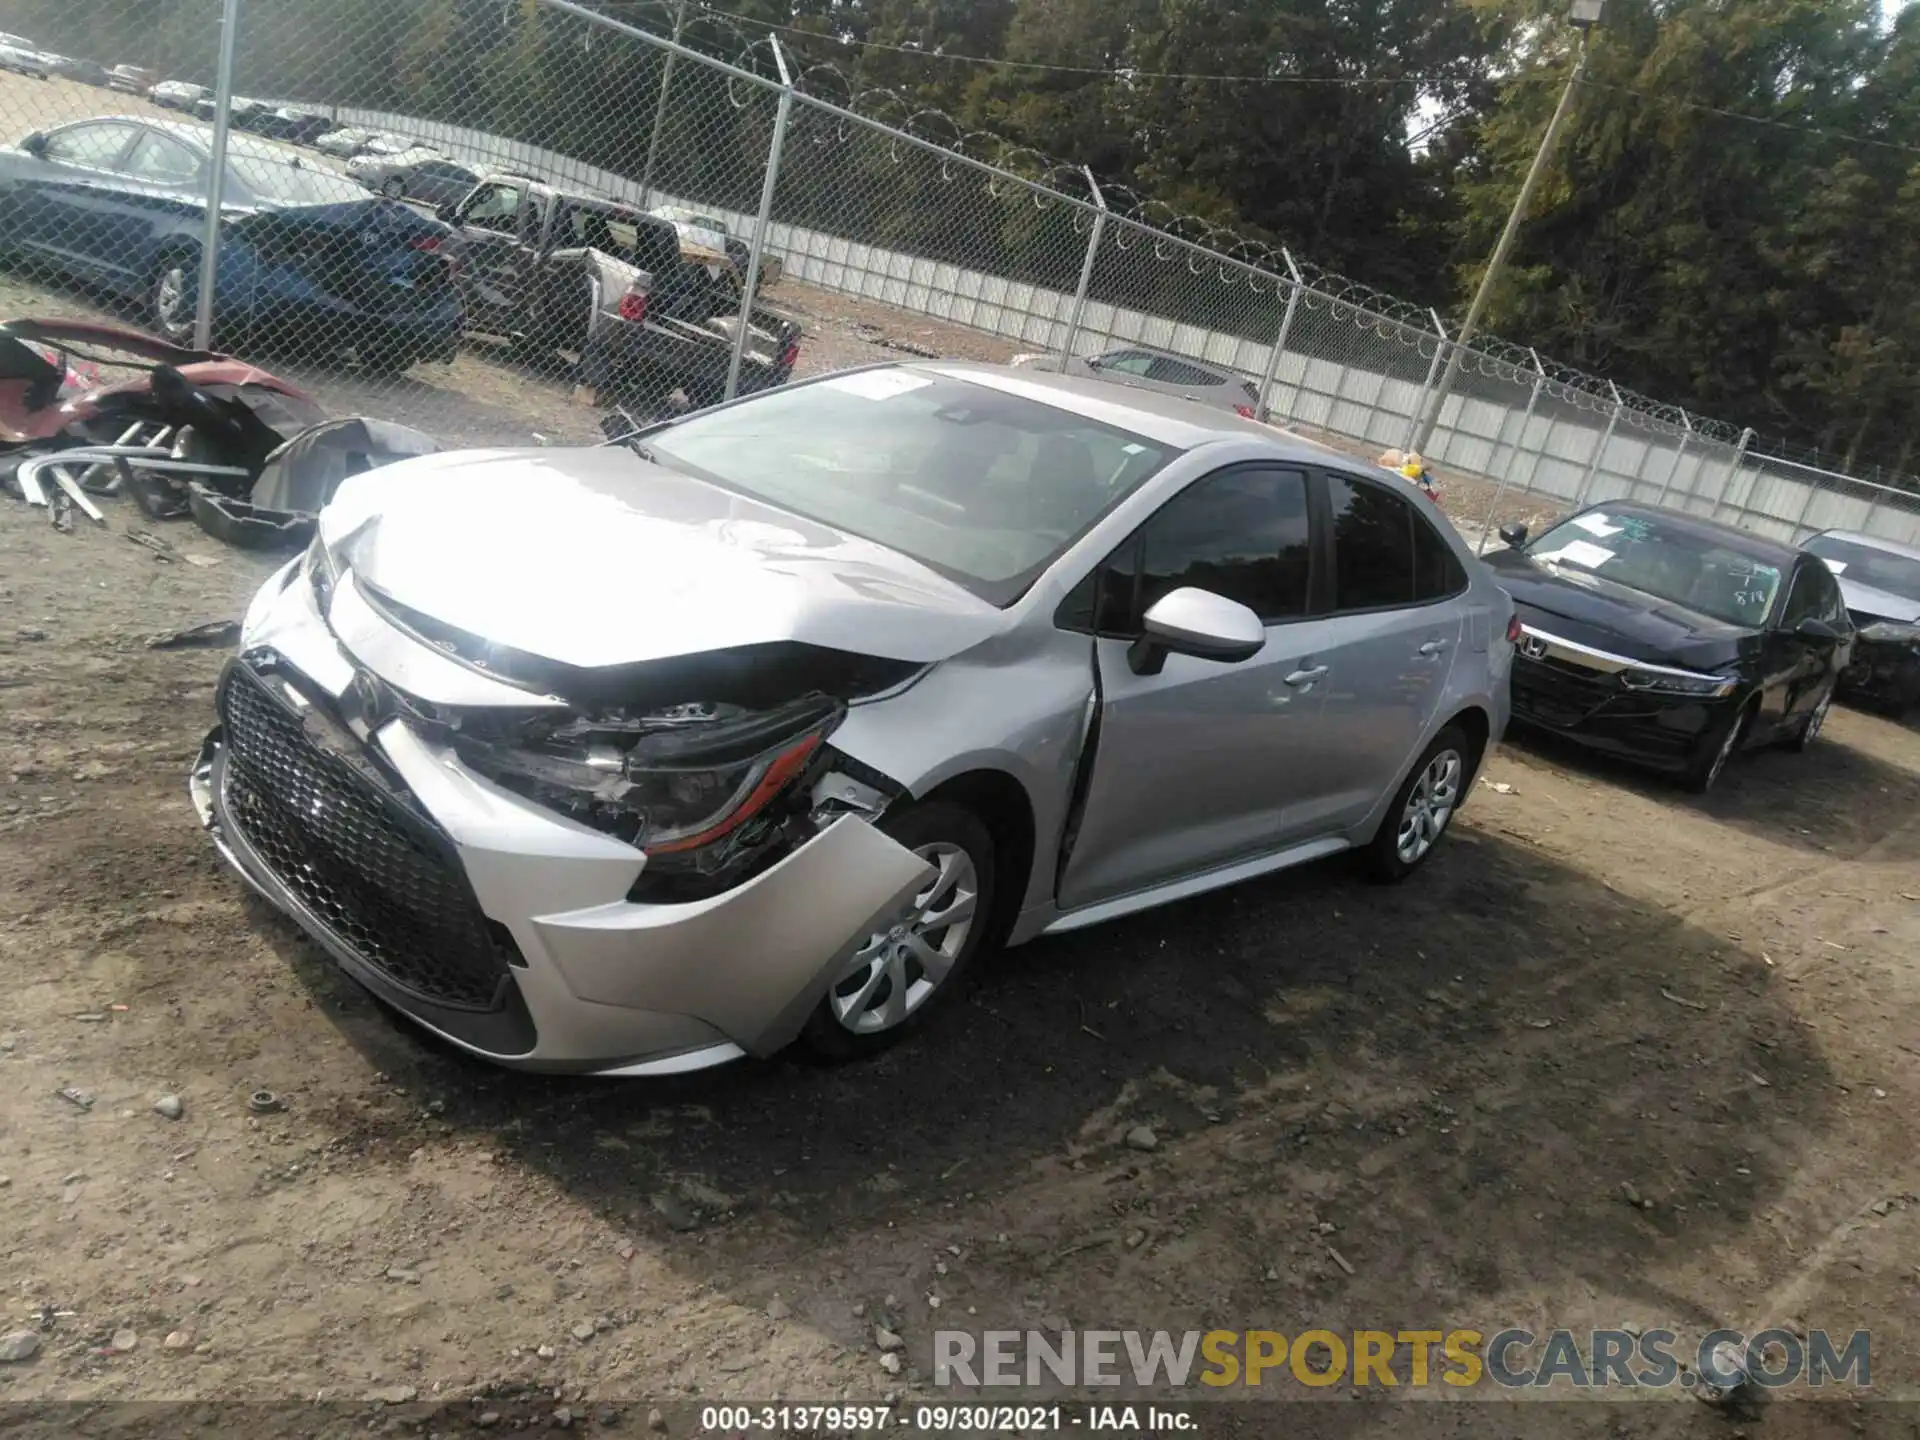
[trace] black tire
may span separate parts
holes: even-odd
[[[1755,711],[1755,702],[1750,700],[1743,703],[1703,736],[1681,777],[1682,787],[1694,794],[1706,794],[1717,784],[1727,763],[1742,748]]]
[[[833,1064],[873,1055],[898,1043],[925,1022],[928,1014],[951,1001],[962,988],[986,938],[992,916],[996,877],[993,839],[983,823],[970,811],[951,802],[935,801],[912,806],[882,819],[878,828],[902,845],[924,854],[938,846],[964,853],[974,875],[973,905],[968,927],[958,942],[945,977],[916,1001],[911,997],[926,973],[916,960],[907,957],[891,975],[884,954],[870,963],[880,972],[857,1014],[876,1018],[895,993],[896,976],[905,975],[910,1009],[896,1022],[864,1030],[841,1020],[835,1000],[856,996],[873,971],[852,971],[836,981],[809,1018],[798,1041],[805,1054]],[[924,935],[944,945],[952,926],[924,930]],[[939,895],[940,877],[919,899]],[[964,872],[953,886],[954,893],[965,889]]]
[[[1399,787],[1373,838],[1359,854],[1364,874],[1380,883],[1397,883],[1425,862],[1443,839],[1477,769],[1479,755],[1464,731],[1451,723],[1436,735]],[[1416,791],[1424,789],[1432,796],[1439,787],[1449,756],[1451,763],[1450,796],[1441,810],[1427,801],[1425,816],[1438,822],[1422,846],[1403,845],[1403,827],[1419,823],[1413,812]]]
[[[396,200],[406,199],[407,191],[406,183],[401,176],[391,176],[381,184],[381,194]]]
[[[1783,742],[1785,748],[1796,753],[1803,753],[1813,745],[1822,731],[1827,714],[1833,702],[1837,686],[1834,682],[1830,682],[1813,708]]]

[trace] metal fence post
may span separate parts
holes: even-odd
[[[1527,435],[1546,376],[1537,354],[1529,347],[1536,374],[1521,425],[1512,444],[1507,463],[1490,504],[1480,538],[1476,545],[1476,554],[1484,553],[1488,538],[1493,532],[1497,510],[1509,484],[1511,473]]]
[[[1271,350],[1259,393],[1259,405],[1263,418],[1271,413],[1271,394],[1289,337],[1304,285],[1303,277],[1289,251],[1283,247],[1281,253],[1289,272],[1291,283],[1281,323]],[[1293,418],[1291,405],[1288,410],[1288,419]]]
[[[1107,217],[1108,209],[1101,190],[1090,169],[1083,166],[1083,173],[1097,207],[1069,318],[1067,332],[1061,354],[1067,359],[1071,359],[1078,332],[1081,327],[1085,305]]]
[[[1656,496],[1654,503],[1657,507],[1663,502],[1682,462],[1693,434],[1693,427],[1683,407],[1680,412],[1682,424],[1685,428],[1675,453],[1674,460]]]
[[[1710,517],[1717,520],[1723,503],[1727,500],[1751,442],[1756,433],[1749,427],[1742,430],[1736,449],[1723,481],[1720,494],[1716,498]],[[1737,513],[1744,513],[1744,507],[1734,507]]]
[[[218,259],[221,242],[221,222],[233,89],[233,69],[241,0],[224,0],[214,99],[215,108],[194,326],[194,347],[203,350],[210,350]]]
[[[1591,457],[1572,504],[1576,510],[1583,506],[1614,434],[1624,403],[1614,382],[1608,381],[1609,387],[1614,399],[1614,405],[1600,440]]]
[[[1401,448],[1412,451],[1416,434],[1426,409],[1442,358],[1448,349],[1449,339],[1447,332],[1436,310],[1430,308],[1429,312],[1439,338],[1416,404],[1409,418],[1406,438]]]
[[[666,55],[651,137],[641,180],[641,208],[648,208],[652,198],[651,181],[662,135],[664,120],[677,53],[675,49],[669,49]],[[676,45],[681,41],[687,10],[688,0],[678,0],[671,39]]]
[[[725,396],[729,400],[735,397],[752,322],[753,304],[756,296],[793,98],[793,85],[784,52],[777,38],[770,33],[769,38],[781,79],[781,88],[754,233],[751,241],[748,267],[742,290],[741,306],[727,373]]]

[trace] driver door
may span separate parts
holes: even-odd
[[[509,182],[487,182],[478,186],[457,206],[453,218],[455,249],[461,261],[460,282],[469,317],[469,328],[509,335],[516,326],[523,290],[523,272],[532,259],[521,239],[526,196],[522,186]]]
[[[1310,618],[1313,556],[1306,473],[1296,468],[1264,464],[1236,466],[1199,479],[1167,503],[1083,587],[1095,649],[1100,699],[1097,741],[1085,801],[1059,888],[1062,909],[1082,907],[1275,849],[1312,831],[1317,753],[1327,747],[1319,681],[1324,672],[1313,650],[1320,627]],[[1204,589],[1250,606],[1266,625],[1267,643],[1256,656],[1235,664],[1170,654],[1158,675],[1135,674],[1127,656],[1145,610],[1163,595],[1184,585]],[[1069,600],[1067,623],[1080,619]]]
[[[1818,704],[1825,689],[1839,669],[1838,652],[1842,642],[1797,634],[1799,623],[1810,618],[1824,620],[1842,634],[1850,628],[1839,586],[1823,564],[1803,558],[1795,571],[1777,626],[1767,637],[1767,667],[1758,716],[1761,728],[1769,731],[1792,727]]]

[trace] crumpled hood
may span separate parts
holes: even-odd
[[[900,553],[649,463],[623,446],[451,452],[397,463],[346,480],[320,519],[322,537],[331,548],[351,536],[338,558],[361,582],[426,616],[501,645],[579,668],[619,665],[754,644],[793,641],[883,658],[928,663],[954,656],[1005,627],[1005,613]]]
[[[1501,585],[1522,608],[1523,621],[1533,620],[1527,611],[1535,611],[1561,637],[1636,659],[1694,666],[1713,666],[1728,662],[1757,641],[1758,633],[1596,576],[1574,570],[1554,571],[1509,548],[1482,556]]]
[[[1920,600],[1903,596],[1857,582],[1849,582],[1844,575],[1837,576],[1844,602],[1849,611],[1904,623],[1920,623]]]

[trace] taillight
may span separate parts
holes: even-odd
[[[780,353],[778,362],[781,368],[790,369],[796,365],[799,355],[799,345],[797,340],[789,340]]]
[[[1237,415],[1250,420],[1257,419],[1256,412],[1250,405],[1237,404],[1233,407]]]
[[[635,323],[643,323],[646,317],[649,300],[649,293],[635,289],[629,289],[620,299],[617,306],[617,313],[622,319]]]
[[[447,251],[443,246],[442,237],[434,234],[423,234],[412,237],[408,243],[410,249],[438,256],[445,264],[450,278],[458,275],[462,264],[459,257]]]
[[[1517,645],[1523,633],[1521,621],[1516,613],[1510,617],[1506,632],[1507,642],[1511,645]]]

